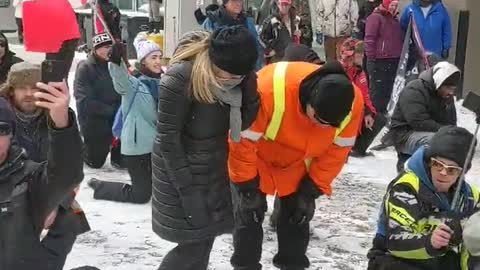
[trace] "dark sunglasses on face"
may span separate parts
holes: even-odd
[[[0,122],[0,136],[6,136],[12,134],[12,128],[10,124],[4,122]]]
[[[314,114],[314,117],[316,121],[323,125],[328,125],[334,127],[338,126],[337,125],[333,123],[327,121],[321,118],[316,114]]]
[[[435,158],[431,158],[430,164],[432,168],[439,172],[441,172],[444,170],[446,171],[447,175],[453,176],[455,175],[459,175],[462,169],[461,167],[452,165],[448,165]]]

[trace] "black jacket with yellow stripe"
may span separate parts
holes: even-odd
[[[466,182],[461,188],[462,197],[460,211],[452,213],[450,206],[455,189],[447,194],[436,192],[431,182],[424,157],[424,151],[420,148],[407,163],[407,171],[391,182],[384,199],[378,223],[377,235],[375,241],[374,252],[370,251],[369,258],[373,254],[388,254],[396,258],[408,261],[412,264],[417,265],[422,269],[430,270],[445,269],[468,269],[468,254],[461,242],[451,245],[449,249],[441,250],[435,250],[431,245],[431,239],[432,233],[439,224],[444,223],[447,217],[453,217],[461,223],[479,209],[479,190]],[[455,268],[445,268],[446,264],[451,264],[451,254],[455,254]],[[461,226],[459,225],[455,235],[461,236]],[[449,263],[443,261],[448,251]],[[377,246],[381,242],[381,247]]]

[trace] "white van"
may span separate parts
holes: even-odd
[[[0,32],[13,32],[17,31],[17,26],[15,20],[15,9],[12,4],[13,0],[0,0]]]

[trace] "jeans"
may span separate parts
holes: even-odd
[[[435,133],[433,132],[412,132],[406,136],[405,142],[403,145],[397,146],[397,151],[404,154],[413,155],[417,149],[421,147],[422,146],[427,145]]]

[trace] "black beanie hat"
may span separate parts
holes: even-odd
[[[306,105],[309,104],[313,107],[318,117],[326,121],[336,127],[338,127],[348,114],[350,113],[354,99],[354,90],[353,86],[340,63],[336,62],[330,62],[321,67],[304,79],[300,86],[300,100],[304,111],[306,111]]]
[[[464,128],[460,127],[452,126],[445,126],[438,130],[434,136],[431,139],[425,151],[425,158],[427,162],[433,157],[441,157],[456,162],[462,168],[465,164],[465,163],[473,136],[469,131]],[[468,170],[471,166],[471,164],[467,164],[466,169]]]
[[[233,26],[218,29],[211,36],[209,48],[209,56],[211,60],[218,68],[235,75],[246,75],[253,71],[258,57],[256,42],[252,34],[243,26]]]
[[[13,110],[8,100],[3,97],[0,97],[0,122],[6,123],[9,127],[11,130],[12,134],[14,134],[16,125],[16,118],[14,114]]]

